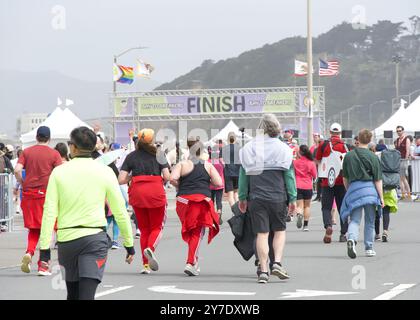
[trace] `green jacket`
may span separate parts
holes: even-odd
[[[297,192],[295,175],[293,165],[292,165],[290,169],[286,171],[283,171],[284,175],[284,180],[286,185],[286,189],[288,194],[289,202],[296,202],[297,198]],[[238,185],[239,183],[239,188],[238,192],[239,200],[243,201],[248,199],[249,181],[249,176],[247,176],[245,171],[241,166],[239,180]]]

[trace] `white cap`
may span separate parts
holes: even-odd
[[[342,128],[340,124],[338,123],[333,123],[330,128],[330,132],[339,133],[343,132],[342,131]]]
[[[14,147],[12,145],[8,144],[7,146],[6,144],[6,148],[8,152],[10,152],[14,151]]]

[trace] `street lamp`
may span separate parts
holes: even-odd
[[[313,67],[312,54],[312,30],[311,26],[312,22],[311,9],[311,0],[307,0],[307,48],[308,70],[307,76],[308,98],[308,128],[307,126],[308,134],[308,146],[311,146],[313,143],[313,76],[312,71]]]
[[[374,105],[382,103],[387,103],[387,101],[383,100],[378,100],[380,101],[376,101],[369,105],[369,128],[372,129],[373,129],[372,126],[372,118],[371,109]]]
[[[350,111],[352,111],[352,110],[357,108],[364,107],[363,105],[353,105],[353,106],[347,109],[347,114],[348,112],[347,119],[347,127],[349,130],[350,126]]]
[[[397,54],[396,55],[392,57],[392,62],[395,63],[396,67],[396,98],[400,97],[399,96],[399,64],[402,60],[403,57]]]

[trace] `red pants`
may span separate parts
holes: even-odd
[[[40,237],[40,229],[29,229],[28,237],[28,241],[26,253],[32,254],[31,255],[33,257]]]
[[[188,248],[188,258],[187,263],[192,264],[190,265],[195,265],[198,261],[199,250],[201,241],[203,239],[205,232],[205,228],[203,227],[198,227],[194,229],[193,229],[188,232],[189,233]]]
[[[148,260],[143,253],[146,248],[150,248],[154,252],[163,234],[163,230],[166,219],[166,204],[165,206],[156,208],[143,208],[133,207],[137,220],[139,229],[141,234],[140,237],[140,244],[142,252],[143,264],[148,264]]]

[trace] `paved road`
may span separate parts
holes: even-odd
[[[226,223],[222,225],[221,233],[209,246],[203,243],[201,251],[201,275],[197,277],[188,277],[183,274],[187,251],[186,245],[181,239],[179,222],[171,204],[164,236],[158,248],[157,253],[161,267],[158,272],[147,275],[139,275],[140,265],[139,254],[133,265],[124,264],[125,250],[115,250],[110,253],[103,282],[98,289],[98,299],[168,299],[187,300],[198,299],[212,300],[231,299],[235,300],[286,299],[420,299],[420,250],[420,203],[401,203],[399,213],[391,216],[390,243],[376,242],[375,247],[378,256],[371,258],[361,256],[354,260],[347,258],[345,244],[338,242],[338,228],[334,233],[334,242],[328,245],[322,244],[323,230],[319,203],[314,204],[310,232],[306,233],[296,229],[295,223],[288,224],[287,243],[283,264],[291,275],[291,279],[283,282],[273,276],[267,285],[257,284],[253,260],[246,263],[232,245],[233,237]],[[0,299],[65,299],[66,295],[57,266],[56,254],[53,250],[53,270],[55,274],[51,277],[39,277],[34,274],[22,274],[18,265],[24,252],[26,233],[21,225],[21,218],[18,218],[14,233],[0,234]],[[358,252],[362,253],[362,247],[358,244]],[[136,248],[139,253],[137,239]]]

